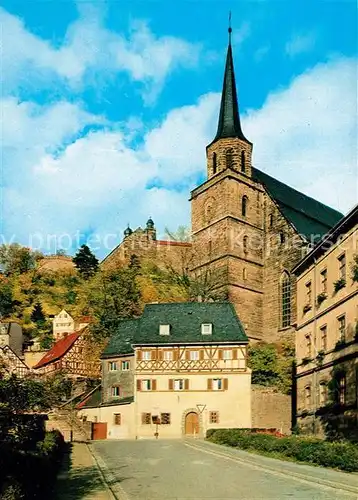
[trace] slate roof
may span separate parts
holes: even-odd
[[[139,325],[139,319],[132,319],[130,320],[123,320],[120,324],[116,331],[112,334],[110,339],[105,349],[102,354],[101,358],[108,358],[122,354],[132,354],[133,352],[132,344],[135,333]]]
[[[87,408],[95,408],[109,406],[114,406],[128,404],[132,403],[134,400],[134,396],[129,396],[108,401],[102,403],[101,386],[98,386],[93,390],[89,393],[86,396],[76,407],[79,410]]]
[[[236,137],[245,141],[249,142],[245,137],[242,131],[240,120],[238,103],[236,86],[234,68],[231,41],[229,40],[223,84],[219,117],[217,133],[213,142],[222,138],[231,138]]]
[[[269,194],[278,205],[282,213],[286,218],[296,229],[296,230],[310,241],[315,234],[314,241],[316,241],[329,231],[344,216],[341,213],[308,196],[281,182],[256,168],[252,168],[252,175],[255,180],[263,184]]]
[[[40,368],[59,359],[64,356],[73,345],[80,336],[83,330],[70,334],[66,337],[56,342],[53,346],[37,364],[32,368],[36,369]]]

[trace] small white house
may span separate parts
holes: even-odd
[[[60,313],[55,316],[53,320],[53,335],[56,342],[62,338],[67,334],[75,332],[75,322],[71,315],[67,311],[63,309]]]

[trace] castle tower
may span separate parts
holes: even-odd
[[[191,192],[193,247],[195,264],[192,272],[197,273],[221,269],[222,273],[211,273],[215,276],[224,276],[228,299],[234,304],[240,318],[244,324],[248,336],[252,338],[261,338],[262,332],[263,220],[262,208],[263,196],[263,187],[252,178],[252,143],[245,137],[241,127],[234,69],[230,26],[228,45],[217,132],[215,138],[206,148],[207,164],[207,180]]]

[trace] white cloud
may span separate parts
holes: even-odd
[[[102,21],[101,8],[97,9],[80,7],[80,18],[70,25],[60,46],[55,48],[49,41],[42,39],[28,31],[21,20],[0,8],[0,23],[2,31],[2,57],[3,93],[12,92],[17,85],[23,87],[43,84],[48,86],[49,81],[60,78],[73,88],[83,85],[85,79],[88,86],[88,73],[101,74],[102,78],[104,72],[116,73],[122,71],[128,73],[132,80],[143,83],[142,94],[145,101],[151,104],[161,90],[166,78],[171,71],[179,67],[189,68],[196,65],[201,49],[198,44],[192,44],[179,38],[168,36],[156,37],[144,21],[136,21],[132,23],[130,34],[128,38],[105,28]]]
[[[166,225],[173,229],[180,224],[189,225],[189,191],[206,171],[205,147],[214,136],[218,113],[219,94],[208,94],[201,97],[197,103],[170,111],[161,123],[143,136],[143,143],[135,147],[129,144],[136,121],[135,116],[122,126],[108,123],[83,111],[80,104],[61,103],[42,108],[34,104],[17,102],[14,98],[5,100],[3,172],[4,217],[7,235],[14,233],[24,243],[28,241],[28,234],[40,231],[42,235],[67,233],[74,234],[76,230],[104,234],[117,233],[110,241],[112,246],[120,240],[122,232],[128,222],[134,227],[144,224],[147,217],[151,214],[161,232]],[[300,190],[336,208],[346,211],[357,201],[356,100],[356,60],[341,59],[319,65],[296,78],[288,88],[271,94],[261,109],[249,112],[242,120],[246,136],[254,143],[254,163],[257,167]],[[103,124],[100,130],[86,130],[92,124]]]
[[[316,34],[312,32],[308,33],[302,34],[296,34],[286,43],[285,50],[286,54],[290,56],[290,57],[294,57],[303,53],[309,52],[313,48],[317,38]]]

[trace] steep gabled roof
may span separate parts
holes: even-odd
[[[81,336],[82,330],[81,331],[70,334],[66,337],[56,342],[53,346],[46,354],[33,368],[36,369],[40,368],[61,358],[66,354],[80,336]]]
[[[295,227],[299,234],[311,241],[313,236],[314,241],[316,241],[329,231],[343,216],[343,214],[281,182],[256,168],[252,168],[252,175],[255,180],[263,184],[269,194],[277,204],[282,213],[291,224]]]
[[[227,302],[219,303],[206,303],[191,302],[185,303],[147,304],[140,320],[140,325],[134,336],[134,344],[144,344],[148,343],[165,344],[169,343],[242,342],[247,342],[248,340],[241,323],[232,304]],[[201,325],[211,323],[213,329],[211,335],[202,335],[201,330]],[[170,324],[170,335],[159,335],[159,327],[162,324]]]
[[[122,354],[132,354],[133,350],[132,345],[134,336],[139,326],[139,319],[133,319],[129,320],[122,320],[116,331],[112,334],[110,339],[105,349],[102,354],[101,358],[108,358]]]

